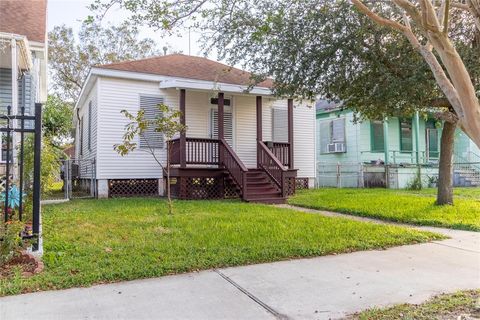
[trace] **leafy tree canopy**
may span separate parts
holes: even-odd
[[[132,12],[132,21],[171,32],[177,27],[194,24],[198,28],[205,31],[203,39],[205,51],[215,50],[221,59],[225,59],[232,64],[242,64],[244,68],[255,72],[259,80],[267,76],[275,79],[276,94],[312,99],[319,95],[326,98],[343,101],[345,106],[360,112],[368,118],[409,115],[418,110],[424,112],[433,105],[448,106],[444,103],[435,103],[445,100],[428,66],[403,35],[394,30],[379,26],[353,8],[349,1],[303,0],[256,1],[252,0],[210,0],[174,1],[96,0],[91,7],[100,17],[113,6],[119,6]],[[453,10],[450,29],[451,36],[467,67],[475,84],[480,92],[480,37],[471,18],[460,11]],[[392,15],[398,14],[394,6],[385,5],[386,1],[377,1],[379,11]]]
[[[56,144],[62,144],[68,141],[71,137],[71,133],[73,129],[73,124],[72,120],[73,112],[73,105],[60,99],[58,95],[49,95],[45,106],[43,110],[42,123],[44,136]]]
[[[64,25],[56,26],[49,34],[49,66],[51,73],[51,84],[52,88],[59,98],[71,102],[76,101],[83,83],[92,65],[104,64],[127,60],[138,59],[158,54],[157,45],[151,38],[139,39],[139,32],[137,27],[128,20],[117,26],[111,25],[105,28],[99,23],[86,21],[82,25],[77,38],[71,28]]]

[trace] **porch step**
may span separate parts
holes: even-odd
[[[277,187],[271,180],[267,174],[261,169],[249,169],[246,179],[247,187],[247,192],[245,198],[247,202],[268,203],[274,204],[285,203],[285,199],[280,192]]]

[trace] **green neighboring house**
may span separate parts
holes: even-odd
[[[355,124],[353,111],[346,109],[342,109],[340,105],[323,100],[319,100],[316,104],[316,119],[317,125],[316,136],[317,186],[359,187],[376,187],[405,188],[413,181],[419,172],[425,185],[434,185],[438,174],[438,163],[440,148],[441,129],[437,127],[435,119],[426,120],[419,117],[407,118],[390,118],[384,121],[374,121],[364,120]],[[456,186],[480,186],[480,149],[462,132],[458,129],[455,137],[454,182]]]

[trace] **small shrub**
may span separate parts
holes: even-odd
[[[3,236],[0,242],[0,267],[7,263],[12,259],[20,254],[21,250],[25,247],[21,237],[21,232],[24,227],[23,223],[16,221],[12,221],[7,223],[3,223],[2,227],[4,232],[1,233]]]
[[[423,186],[422,185],[422,180],[420,170],[418,169],[415,176],[411,181],[407,183],[407,187],[405,187],[409,190],[421,190]]]

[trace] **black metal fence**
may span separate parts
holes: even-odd
[[[8,227],[8,222],[14,220],[18,220],[25,223],[25,228],[21,235],[25,238],[35,238],[39,239],[40,233],[40,199],[41,193],[40,178],[41,173],[42,105],[38,103],[35,106],[35,115],[25,115],[25,107],[21,107],[20,114],[12,114],[12,110],[11,105],[7,107],[6,114],[0,114],[0,119],[1,123],[0,132],[2,140],[1,153],[3,170],[3,174],[1,179],[3,188],[1,195],[1,202],[2,228],[0,228],[0,239],[4,239],[2,234]],[[26,137],[33,134],[33,156],[33,165],[32,172],[25,172]],[[33,245],[33,250],[38,250],[38,240]]]

